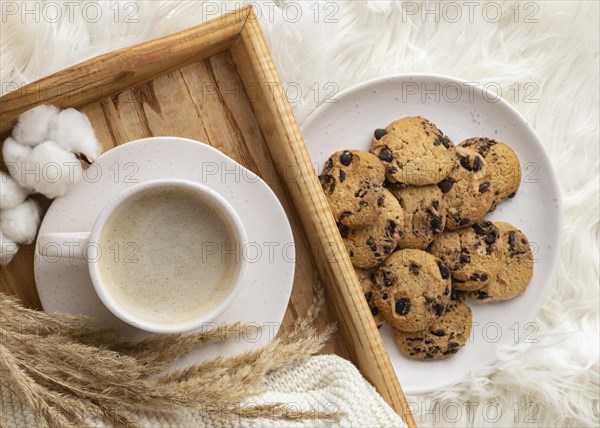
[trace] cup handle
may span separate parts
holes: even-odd
[[[90,236],[90,232],[57,232],[55,233],[47,233],[38,237],[38,251],[41,256],[53,259],[61,258],[78,259],[88,259],[87,250],[89,246]]]

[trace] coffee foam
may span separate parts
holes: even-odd
[[[189,189],[153,188],[134,195],[118,206],[108,219],[100,235],[99,243],[102,251],[99,270],[108,292],[128,312],[141,319],[166,324],[184,322],[208,313],[223,301],[230,292],[239,269],[239,248],[230,222],[213,203]]]

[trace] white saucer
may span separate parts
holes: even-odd
[[[534,276],[526,292],[513,300],[498,304],[472,305],[474,323],[470,342],[456,355],[447,360],[422,362],[407,359],[401,355],[394,341],[392,329],[385,325],[381,330],[385,345],[404,391],[410,394],[436,390],[464,378],[467,373],[496,359],[498,346],[514,343],[516,339],[536,341],[536,325],[530,324],[553,282],[558,257],[562,224],[561,204],[558,184],[549,159],[540,141],[524,119],[513,107],[493,93],[450,77],[425,75],[403,75],[369,81],[346,90],[335,96],[337,102],[323,104],[307,118],[301,127],[312,160],[319,174],[328,157],[335,151],[346,149],[369,150],[374,129],[384,127],[393,120],[406,116],[420,115],[431,120],[457,144],[467,137],[483,136],[503,141],[512,147],[520,158],[524,178],[515,199],[501,203],[495,211],[487,216],[492,221],[508,221],[523,231],[529,238],[535,258]]]
[[[54,200],[44,218],[39,233],[89,231],[103,206],[117,193],[137,183],[164,178],[189,180],[207,185],[222,195],[237,211],[247,231],[249,246],[245,253],[250,262],[243,288],[230,308],[214,321],[218,325],[238,321],[262,327],[256,332],[243,334],[226,342],[202,345],[177,365],[181,366],[211,358],[219,354],[232,355],[263,346],[274,338],[286,311],[293,284],[295,264],[295,251],[292,231],[286,215],[278,199],[266,183],[253,173],[212,147],[192,140],[174,137],[156,137],[134,141],[117,147],[103,154],[98,160],[95,168],[88,170],[87,178],[78,184],[65,196]],[[36,249],[34,268],[38,293],[44,310],[87,315],[95,318],[98,325],[115,328],[122,334],[135,338],[145,337],[149,334],[118,320],[101,302],[93,288],[85,261],[64,259],[52,260],[40,256]]]

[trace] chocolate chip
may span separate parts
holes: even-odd
[[[389,167],[387,170],[387,174],[392,175],[396,173],[397,172],[397,168],[393,167]]]
[[[323,190],[329,194],[330,195],[332,194],[335,188],[335,180],[329,175],[325,174],[318,177]]]
[[[445,336],[445,331],[440,329],[436,329],[438,330],[432,330],[431,333],[436,336],[438,337],[442,337]]]
[[[514,252],[515,248],[516,240],[516,234],[514,231],[510,231],[512,232],[509,232],[508,240],[509,246],[509,251]]]
[[[470,256],[468,251],[466,248],[462,248],[461,251],[459,259],[460,263],[461,263],[465,264],[470,262]]]
[[[480,157],[478,156],[477,155],[474,159],[473,164],[473,171],[477,172],[478,171],[482,169],[483,165],[483,163]]]
[[[368,292],[364,294],[365,296],[366,301],[369,302],[371,301],[372,296],[372,292]]]
[[[448,287],[446,287],[443,294],[446,295],[448,295],[450,292],[450,288]]]
[[[345,225],[342,224],[338,222],[337,224],[339,232],[342,238],[346,238],[347,237],[349,232],[349,228]]]
[[[383,205],[384,201],[384,197],[382,196],[380,196],[377,200],[377,206],[380,207]]]
[[[411,304],[410,300],[403,298],[402,299],[396,300],[395,307],[395,312],[400,315],[405,315],[409,313],[411,308]]]
[[[389,148],[385,147],[379,152],[379,159],[385,162],[390,162],[393,160],[393,156],[392,153]]]
[[[449,342],[448,344],[448,348],[450,349],[457,348],[461,345],[460,344],[456,342]]]
[[[477,299],[485,299],[489,297],[489,295],[484,291],[478,290],[477,293]]]
[[[419,266],[413,263],[411,265],[410,263],[409,269],[412,274],[418,276],[420,272]]]
[[[440,232],[442,229],[443,224],[441,218],[437,216],[432,216],[432,218],[430,222],[431,227],[435,233]]]
[[[509,198],[511,199],[515,197],[516,196],[516,192],[511,193],[508,197]]]
[[[437,303],[434,307],[435,312],[437,316],[441,316],[444,313],[445,307],[444,305]]]
[[[347,166],[352,162],[353,157],[352,153],[348,151],[344,151],[340,156],[340,158],[339,158],[342,165]]]
[[[383,246],[383,250],[386,255],[391,253],[392,249],[390,246]]]
[[[388,223],[386,229],[386,233],[388,237],[392,237],[396,232],[397,224],[392,220],[388,220]]]
[[[352,212],[350,211],[344,211],[340,216],[340,220],[342,220],[352,215]]]
[[[367,191],[364,189],[360,189],[355,192],[354,196],[358,198],[363,198],[365,195],[366,197]]]
[[[470,162],[470,157],[471,156],[467,155],[463,157],[461,157],[460,161],[460,165],[465,169],[469,171],[471,171],[473,170],[471,165]]]
[[[344,180],[345,182],[346,176],[347,176],[345,171],[341,170],[339,172],[339,180],[341,184]]]
[[[386,292],[382,293],[382,298],[383,300],[387,300],[389,296],[388,293],[384,293]]]
[[[488,280],[488,278],[487,274],[482,274],[480,278],[481,281],[484,282]]]
[[[366,245],[369,247],[372,252],[376,252],[377,251],[377,247],[373,238],[371,237],[369,237],[366,241]]]
[[[488,222],[483,222],[481,223],[477,223],[473,225],[472,226],[472,227],[476,234],[482,236],[487,234],[488,233],[487,228],[488,225],[486,223]]]
[[[366,208],[364,207],[368,206],[368,202],[364,200],[360,200],[362,201],[359,201],[359,206],[362,208]]]
[[[496,241],[496,237],[497,238],[495,234],[489,233],[491,234],[486,235],[485,240],[486,244],[490,245],[494,243]]]
[[[439,268],[442,279],[445,279],[449,278],[451,273],[450,272],[449,268],[445,265],[441,263],[439,263]]]
[[[470,280],[475,281],[481,280],[480,279],[480,275],[476,273],[475,273],[470,276]]]
[[[490,187],[490,183],[488,182],[483,182],[479,187],[479,191],[480,193],[484,193],[488,191]]]
[[[436,140],[432,143],[436,146],[440,145],[441,144],[447,149],[449,149],[451,144],[449,138],[444,135],[440,135],[442,136],[438,136]]]
[[[432,205],[435,210],[439,210],[439,202],[436,200],[435,199],[432,203]]]
[[[440,183],[439,181],[438,186],[442,192],[442,193],[446,193],[450,191],[453,186],[454,183],[453,182],[450,178],[444,178]]]
[[[379,129],[375,129],[374,134],[376,140],[379,140],[388,133],[387,132],[385,129],[377,128]]]
[[[373,316],[377,316],[379,314],[379,310],[378,308],[374,306],[375,307],[370,308],[371,310],[371,312]]]
[[[467,219],[460,219],[458,223],[459,223],[459,226],[464,226],[468,225],[470,221]]]

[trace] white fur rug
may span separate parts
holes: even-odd
[[[309,87],[332,82],[342,89],[372,77],[403,72],[427,72],[447,74],[482,83],[495,82],[502,88],[502,93],[526,117],[545,143],[560,180],[564,205],[564,229],[561,259],[555,284],[536,320],[540,328],[539,343],[516,345],[503,351],[499,361],[444,391],[409,398],[417,410],[415,417],[419,426],[599,426],[599,197],[599,8],[597,2],[453,2],[449,3],[362,1],[316,2],[280,1],[251,2],[257,6],[283,81],[298,83],[303,95],[292,104],[301,122],[319,101]],[[177,31],[218,15],[218,10],[230,11],[241,2],[164,1],[111,3],[104,1],[67,6],[70,2],[42,2],[38,7],[39,23],[32,14],[22,15],[24,2],[2,1],[1,23],[2,93],[99,53]],[[63,7],[61,19],[56,22],[56,4]]]

